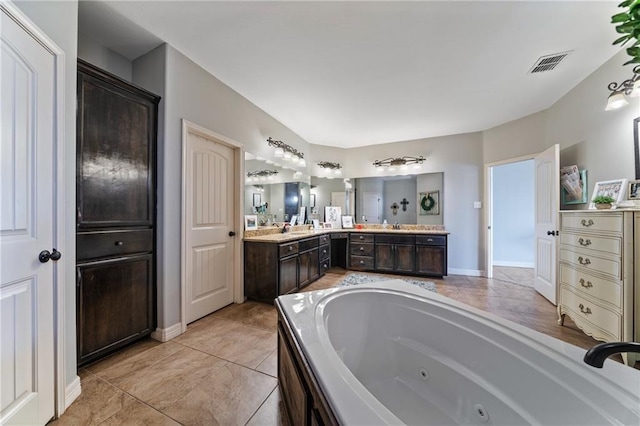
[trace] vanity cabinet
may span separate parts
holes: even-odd
[[[638,341],[640,336],[634,313],[634,294],[638,294],[634,278],[640,272],[640,268],[634,267],[636,257],[640,256],[640,212],[631,211],[609,210],[611,211],[583,211],[561,212],[559,263],[558,315],[561,326],[566,314],[587,334],[598,340],[607,342],[618,341]],[[623,356],[631,366],[635,361],[635,356]]]
[[[388,272],[413,273],[415,270],[415,235],[403,235],[384,234],[375,236],[375,271]]]
[[[299,245],[298,268],[299,272],[298,277],[298,288],[301,288],[318,279],[320,275],[319,270],[319,247],[318,249],[319,240],[318,236],[310,239],[300,240],[298,244]]]
[[[442,276],[447,274],[447,235],[416,235],[416,250],[415,254],[416,258],[415,268],[415,273],[419,275],[431,275]]]
[[[352,234],[350,238],[349,247],[349,261],[350,269],[359,270],[374,270],[374,234]]]
[[[319,276],[324,275],[331,267],[331,239],[330,235],[327,234],[319,236]]]

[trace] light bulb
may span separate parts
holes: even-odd
[[[611,93],[608,99],[606,109],[607,111],[617,109],[627,105],[628,101],[625,98],[624,94],[620,91],[615,91]]]
[[[279,158],[284,156],[284,150],[280,147],[279,147],[275,149],[274,153],[274,157],[275,157]]]

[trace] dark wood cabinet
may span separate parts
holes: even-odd
[[[279,260],[279,269],[278,273],[279,277],[278,284],[278,295],[281,295],[289,293],[298,289],[298,255],[294,255]]]
[[[157,112],[159,97],[150,93],[82,61],[78,61],[77,86],[77,160],[76,164],[77,230],[77,332],[78,362],[81,366],[151,333],[155,327],[156,146]]]
[[[351,234],[349,242],[349,268],[357,270],[372,270],[374,267],[374,234]]]
[[[420,275],[429,275],[442,276],[447,275],[447,235],[430,236],[420,235],[416,239],[416,273]]]
[[[375,236],[375,270],[383,272],[396,272],[409,274],[415,272],[415,235],[402,235],[383,234]]]

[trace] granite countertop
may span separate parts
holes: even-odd
[[[450,233],[442,229],[404,229],[380,228],[346,229],[331,229],[313,230],[295,229],[286,233],[277,232],[265,235],[247,235],[247,231],[245,231],[244,241],[263,242],[286,242],[319,235],[335,233],[374,233],[378,234],[382,233],[391,234],[409,234],[432,235],[447,235]],[[271,229],[272,232],[277,230]]]

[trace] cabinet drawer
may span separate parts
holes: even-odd
[[[573,292],[567,286],[561,286],[560,295],[562,310],[567,310],[573,312],[577,317],[587,321],[612,336],[617,340],[621,340],[621,316],[581,297]],[[584,330],[588,332],[591,330]]]
[[[563,244],[574,247],[608,253],[609,254],[620,255],[622,251],[622,239],[615,237],[608,237],[592,236],[579,233],[561,233],[560,238],[561,245]]]
[[[416,244],[425,245],[446,245],[446,236],[438,235],[416,235]]]
[[[320,261],[322,261],[329,258],[330,256],[330,245],[328,244],[324,245],[321,245],[319,248],[319,255]]]
[[[375,240],[376,243],[393,244],[404,244],[415,245],[416,241],[416,235],[403,235],[385,234],[380,235],[376,235]]]
[[[351,236],[351,242],[354,243],[373,243],[374,241],[374,235],[372,234],[368,234],[352,233]]]
[[[319,239],[318,237],[314,237],[312,238],[300,240],[298,242],[298,251],[300,252],[305,251],[318,246],[319,244]]]
[[[611,304],[619,308],[622,308],[622,295],[620,283],[602,279],[578,270],[566,264],[560,264],[560,282],[575,289],[578,294],[581,292]]]
[[[340,232],[336,233],[332,233],[331,235],[331,239],[344,239],[348,238],[349,234],[345,232]]]
[[[320,274],[323,275],[331,269],[331,262],[329,258],[320,261]]]
[[[319,245],[329,244],[328,243],[330,242],[330,235],[326,234],[324,235],[320,235],[319,238]]]
[[[368,243],[363,243],[351,242],[350,247],[350,254],[360,256],[374,256],[374,244]]]
[[[591,271],[598,272],[609,275],[617,279],[621,279],[621,264],[620,260],[616,260],[606,259],[596,256],[563,248],[560,249],[560,260]]]
[[[374,265],[374,261],[373,257],[369,257],[350,255],[350,261],[351,269],[362,270],[369,270],[373,269]]]
[[[289,243],[279,245],[279,257],[281,258],[290,255],[298,253],[299,249],[298,243],[297,241]]]
[[[78,261],[104,257],[111,257],[130,254],[151,252],[153,249],[153,230],[147,229],[145,230],[106,231],[83,233],[77,234],[77,254],[76,256]]]
[[[614,213],[604,213],[600,214],[584,213],[563,213],[562,216],[561,223],[562,229],[574,229],[596,231],[601,231],[615,233],[621,233],[623,226],[623,219],[622,212],[618,212]]]

